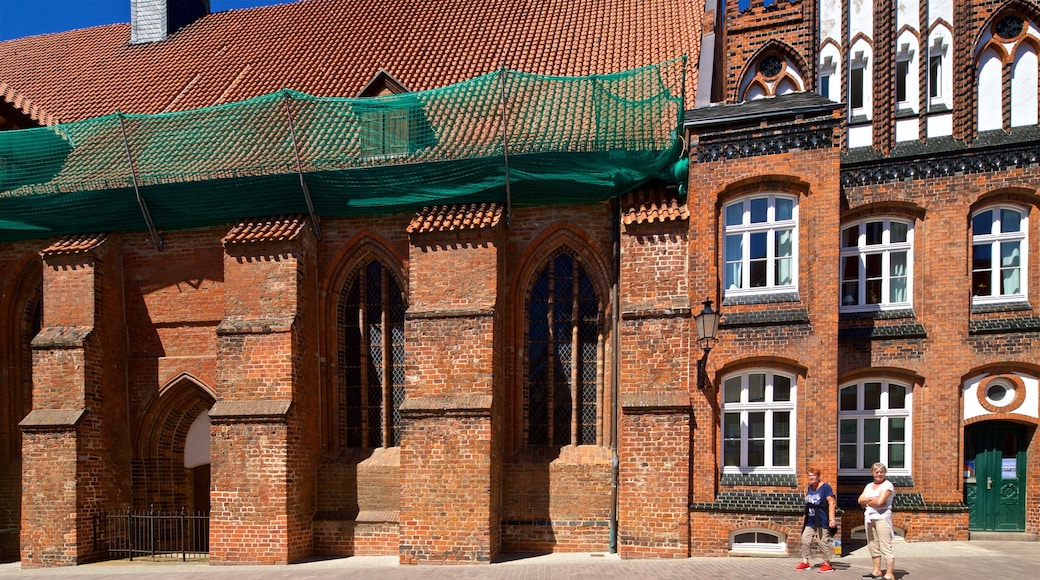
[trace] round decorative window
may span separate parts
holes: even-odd
[[[1026,26],[1022,18],[1016,15],[1007,15],[1000,19],[994,26],[994,33],[999,37],[1005,40],[1011,40],[1019,36]]]
[[[780,57],[773,55],[769,55],[762,59],[759,65],[759,72],[766,77],[774,77],[778,75],[782,72],[784,64]]]
[[[999,407],[1004,406],[1014,397],[1015,388],[1011,385],[1007,384],[1002,381],[992,381],[987,387],[985,397],[992,404]]]
[[[1023,379],[1014,373],[995,375],[983,380],[979,385],[977,393],[979,404],[988,411],[996,413],[1011,412],[1018,408],[1025,401],[1026,389]]]

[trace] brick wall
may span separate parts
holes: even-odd
[[[626,224],[621,237],[620,294],[621,321],[620,325],[621,423],[619,427],[618,552],[625,558],[684,557],[689,555],[688,520],[691,423],[689,389],[694,378],[691,363],[691,298],[689,294],[689,221],[684,218],[658,222]]]
[[[224,317],[218,329],[218,402],[209,415],[214,422],[211,507],[211,562],[218,564],[264,563],[289,563],[311,554],[314,507],[313,473],[317,465],[318,432],[311,418],[317,414],[318,404],[314,358],[314,329],[306,327],[316,306],[308,298],[316,293],[313,239],[308,229],[289,242],[263,242],[255,245],[227,242],[224,263]]]
[[[690,516],[690,548],[692,555],[718,555],[725,552],[731,531],[764,526],[785,535],[790,549],[794,549],[801,522],[802,502],[792,502],[808,482],[804,471],[813,465],[821,470],[825,480],[834,481],[837,467],[837,360],[837,332],[838,236],[840,217],[839,152],[836,146],[806,151],[792,150],[781,153],[691,164],[688,201],[691,216],[704,216],[690,222],[691,256],[691,297],[699,302],[704,295],[720,303],[722,244],[721,210],[727,202],[751,193],[782,192],[798,196],[798,273],[796,294],[778,295],[769,300],[721,299],[719,342],[708,358],[707,372],[711,387],[698,392],[692,380],[690,395],[694,412],[691,469],[693,510]],[[757,478],[721,478],[721,382],[727,375],[749,368],[775,369],[796,376],[794,476]],[[833,126],[833,119],[804,120],[822,127]],[[698,349],[688,350],[691,367],[701,355]],[[754,144],[758,132],[742,137]]]
[[[487,563],[497,554],[500,523],[496,516],[500,494],[494,474],[500,467],[501,458],[492,442],[491,412],[495,381],[494,357],[499,260],[498,243],[492,235],[463,231],[457,239],[420,234],[413,235],[409,265],[410,304],[406,321],[406,367],[411,371],[401,415],[405,424],[401,445],[401,493],[400,558],[402,563]],[[432,536],[426,531],[434,528],[443,532]]]
[[[741,13],[737,2],[727,3],[725,7],[723,77],[718,81],[724,83],[726,102],[735,103],[740,101],[740,82],[746,71],[755,66],[763,48],[769,46],[793,61],[806,85],[806,90],[814,90],[816,85],[816,23],[817,3],[811,1],[789,2],[776,2],[765,8],[762,0],[753,0],[747,10]]]
[[[29,537],[22,536],[22,563],[27,567],[62,565],[85,562],[102,557],[94,537],[94,518],[129,501],[130,477],[130,437],[126,428],[125,339],[122,296],[121,261],[118,237],[107,239],[101,236],[87,252],[77,254],[45,253],[44,282],[44,302],[52,306],[43,313],[43,330],[33,342],[34,411],[22,422],[27,441],[23,440],[23,461],[32,461],[32,472],[23,471],[23,531],[31,530]],[[42,443],[55,436],[63,442],[50,451]],[[52,497],[60,497],[54,508],[43,509],[40,504],[50,502]],[[70,487],[66,476],[71,468],[75,485]],[[52,461],[58,467],[52,472],[43,467]],[[54,518],[55,507],[62,516]],[[56,488],[66,489],[57,495]]]
[[[1013,203],[1030,211],[1028,256],[1039,255],[1040,241],[1035,234],[1036,200],[1032,193],[1040,184],[1040,172],[1033,169],[1010,169],[998,175],[984,173],[854,187],[846,189],[850,219],[884,213],[913,219],[915,227],[913,312],[897,321],[871,321],[870,327],[915,324],[922,327],[924,338],[860,338],[842,341],[839,360],[841,377],[867,367],[900,368],[924,377],[925,384],[914,389],[913,441],[913,488],[896,490],[902,493],[920,493],[925,504],[957,504],[963,501],[963,400],[961,392],[965,379],[985,372],[999,372],[1010,365],[1024,365],[1027,373],[1037,376],[1035,362],[1040,345],[1034,333],[1019,330],[1020,323],[1038,316],[1036,308],[1040,272],[1032,266],[1024,273],[1030,307],[993,312],[973,311],[971,293],[971,237],[970,218],[973,211],[995,203]],[[926,537],[962,536],[968,520],[965,513],[932,512],[925,509],[905,516],[906,527]],[[1027,530],[1037,534],[1035,513],[1040,497],[1040,489],[1034,481],[1026,483],[1026,500]],[[861,323],[842,319],[843,328],[855,328]],[[983,332],[973,330],[987,325],[1003,331]],[[1034,434],[1029,453],[1036,454]]]
[[[21,511],[21,476],[22,434],[17,424],[31,411],[32,391],[32,353],[30,343],[39,328],[39,308],[42,292],[42,270],[36,248],[27,242],[0,246],[0,314],[0,326],[8,331],[0,333],[0,531],[0,557],[1,561],[18,560]]]

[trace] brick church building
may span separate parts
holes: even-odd
[[[398,555],[402,564],[486,563],[513,551],[617,551],[624,559],[797,552],[808,467],[818,467],[838,491],[843,540],[863,536],[856,498],[876,460],[886,464],[897,491],[895,526],[905,541],[966,540],[974,536],[1035,540],[1040,530],[1040,257],[1039,3],[1029,0],[901,0],[897,2],[657,0],[307,0],[264,8],[211,13],[206,0],[143,0],[132,3],[132,22],[0,42],[0,130],[0,198],[0,553],[26,567],[73,565],[110,557],[102,524],[105,514],[154,508],[209,513],[208,556],[212,564],[279,564],[315,556]],[[80,202],[85,187],[27,195],[60,177],[84,147],[63,128],[119,113],[119,124],[152,115],[202,110],[290,89],[321,97],[402,98],[508,69],[558,78],[610,75],[686,56],[684,83],[658,82],[677,98],[675,172],[634,180],[589,170],[590,180],[611,180],[609,194],[584,197],[583,182],[548,177],[523,189],[561,188],[534,205],[458,175],[469,196],[345,216],[304,205],[297,213],[216,215],[219,180],[253,184],[246,173],[192,181],[185,197],[164,202],[135,175],[126,196],[149,202],[141,228],[97,229],[112,206]],[[11,145],[43,126],[72,152],[45,177],[26,178],[33,151]],[[695,323],[707,299],[722,315],[716,339],[700,341]],[[179,202],[200,208],[194,228],[156,227]],[[35,209],[57,200],[70,206],[63,230],[41,226]],[[408,155],[387,136],[365,162],[390,166]],[[297,193],[314,178],[295,165],[285,171]],[[94,192],[106,193],[100,165],[81,179]],[[440,166],[428,162],[398,165],[433,179]],[[251,145],[229,133],[227,148],[245,153]],[[561,96],[543,107],[564,112],[574,102]],[[127,156],[109,161],[136,167],[123,125]],[[383,116],[384,137],[402,128]]]

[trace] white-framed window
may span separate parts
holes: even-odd
[[[944,36],[936,35],[928,49],[928,105],[930,109],[939,107],[948,108],[950,104],[948,81],[949,74],[947,57],[949,49],[949,43]]]
[[[787,553],[786,537],[782,534],[775,531],[762,528],[751,528],[737,530],[730,532],[730,550],[736,552],[763,553]]]
[[[872,88],[869,50],[852,50],[852,58],[849,63],[849,89],[848,96],[850,117],[857,118],[864,117],[868,119],[871,117],[872,97],[870,92]]]
[[[899,49],[895,56],[896,73],[895,78],[896,108],[900,110],[916,110],[918,102],[918,95],[915,51],[912,47],[913,43],[908,41],[913,37],[907,34],[907,41],[899,43]]]
[[[745,474],[757,472],[794,473],[795,438],[796,432],[794,405],[796,394],[796,379],[792,375],[766,370],[752,370],[733,375],[723,380],[722,425],[723,473]]]
[[[1027,216],[1023,209],[1011,206],[1000,206],[983,209],[972,216],[972,294],[974,303],[1023,299],[1026,295],[1026,278],[1023,274],[1027,266]]]
[[[794,290],[797,284],[797,197],[788,195],[760,194],[742,198],[726,205],[723,210],[724,228],[724,286],[726,295]]]
[[[841,298],[841,309],[846,311],[909,308],[912,304],[913,236],[913,224],[907,220],[888,218],[871,218],[844,227],[841,231]]]
[[[819,79],[818,84],[819,94],[826,98],[831,99],[832,89],[832,82],[837,78],[838,68],[836,56],[832,54],[824,55],[821,54],[821,61],[818,70]],[[827,46],[824,50],[831,52],[836,52],[833,46]],[[835,94],[835,100],[839,100],[840,96],[837,91],[833,91]]]
[[[871,466],[877,461],[886,465],[890,474],[907,476],[910,472],[912,388],[904,384],[883,380],[865,380],[843,386],[839,390],[839,473],[869,475]]]

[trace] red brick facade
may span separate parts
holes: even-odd
[[[214,565],[283,564],[317,556],[397,555],[402,564],[485,564],[508,552],[616,551],[624,558],[673,558],[798,550],[808,469],[816,466],[839,493],[842,539],[852,539],[863,519],[854,499],[864,483],[861,466],[845,458],[871,446],[841,429],[860,420],[841,396],[861,384],[899,384],[908,394],[906,441],[892,427],[885,455],[899,461],[905,443],[907,465],[893,469],[897,490],[895,524],[907,541],[968,539],[973,519],[968,452],[990,427],[1020,433],[1023,533],[1040,534],[1040,338],[1040,176],[1037,137],[971,148],[901,149],[895,144],[889,81],[874,84],[873,150],[847,151],[843,106],[806,92],[686,112],[688,178],[677,186],[655,182],[604,202],[540,207],[464,204],[367,217],[277,216],[188,231],[163,232],[161,251],[140,231],[0,244],[0,549],[29,567],[73,565],[108,557],[97,525],[104,514],[128,509],[210,509],[209,561]],[[816,86],[817,3],[780,2],[727,13],[721,82],[729,102],[740,101],[751,84],[780,87],[765,59],[781,57],[807,92]],[[906,308],[850,308],[844,301],[842,232],[851,225],[892,218],[912,229],[911,293]],[[989,302],[973,297],[973,217],[992,208],[1016,208],[1024,218],[1022,300]],[[792,223],[770,231],[762,283],[742,284],[760,264],[749,254],[734,257],[736,232],[787,219]],[[717,345],[708,353],[698,344],[694,318],[708,299],[723,313]],[[209,468],[187,464],[191,426],[209,420]],[[769,219],[734,223],[733,208],[769,203]],[[986,395],[992,380],[1005,380],[1015,392],[1009,404]],[[969,136],[968,113],[957,109],[956,135]],[[891,41],[891,21],[877,20],[877,38]],[[753,433],[751,417],[767,417],[768,433]],[[973,24],[1000,7],[972,2],[980,7]],[[762,399],[749,394],[762,379]]]

